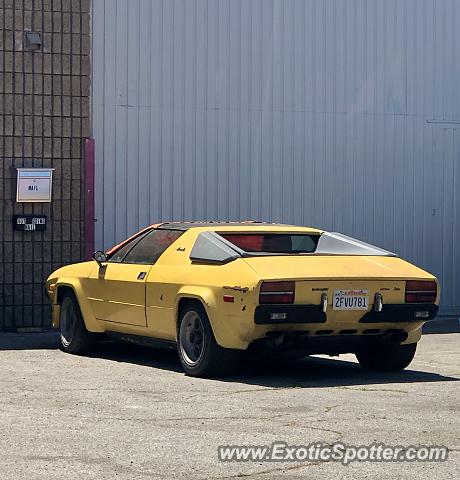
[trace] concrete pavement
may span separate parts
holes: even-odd
[[[342,478],[392,479],[397,478],[459,478],[460,334],[424,335],[415,359],[407,371],[394,374],[370,374],[361,369],[351,354],[335,359],[315,357],[278,367],[253,364],[246,366],[238,377],[226,380],[193,379],[183,374],[175,353],[110,342],[103,343],[97,354],[91,357],[72,356],[57,349],[57,335],[51,332],[42,334],[0,334],[0,479],[140,479],[185,478],[189,479],[262,478],[319,479]],[[296,463],[220,463],[217,458],[217,446],[225,444],[268,444],[281,439],[293,445],[341,441],[347,444],[360,445],[382,442],[391,445],[447,445],[451,450],[449,460],[443,463],[354,463],[349,466],[333,463],[302,462]]]

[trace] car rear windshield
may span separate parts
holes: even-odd
[[[231,233],[220,233],[219,235],[237,247],[246,252],[251,253],[288,254],[294,254],[311,253],[315,252],[319,239],[319,235],[313,234],[269,233],[253,233],[249,234]]]

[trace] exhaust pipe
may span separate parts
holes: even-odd
[[[397,332],[393,332],[391,336],[391,340],[396,343],[401,343],[408,339],[408,333],[404,331],[399,331]]]
[[[280,350],[296,346],[306,341],[308,332],[297,332],[284,332],[280,334],[264,340],[263,345],[263,349],[276,349]]]
[[[403,342],[408,339],[408,333],[402,330],[391,331],[391,330],[380,336],[376,336],[368,337],[368,340],[372,342],[376,342],[380,344],[389,345],[401,344]]]

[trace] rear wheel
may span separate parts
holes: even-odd
[[[89,352],[93,348],[97,342],[97,334],[87,331],[76,297],[72,292],[66,292],[62,299],[60,313],[61,349],[66,352],[76,354],[81,354]]]
[[[178,347],[180,360],[186,373],[192,376],[207,377],[211,377],[228,375],[236,371],[241,354],[239,350],[228,349],[220,347],[215,340],[214,335],[204,308],[199,303],[193,303],[186,306],[182,311],[180,315],[180,321],[178,335]]]
[[[418,345],[414,342],[413,344],[378,347],[374,345],[372,348],[368,348],[356,353],[356,357],[361,365],[368,370],[375,371],[400,371],[407,367],[413,359]]]

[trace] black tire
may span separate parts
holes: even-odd
[[[178,350],[181,363],[186,373],[191,376],[200,377],[222,377],[236,372],[241,356],[242,351],[238,350],[223,348],[218,345],[216,341],[205,310],[201,304],[195,303],[190,303],[184,307],[180,313],[178,332]],[[200,343],[200,336],[203,337]],[[194,341],[189,340],[193,337]]]
[[[387,346],[378,347],[374,345],[373,347],[365,349],[355,354],[359,362],[365,369],[373,371],[400,371],[404,369],[410,364],[414,357],[418,343],[412,343],[414,344]]]
[[[95,346],[98,339],[98,334],[87,331],[76,296],[71,292],[66,292],[63,296],[61,303],[60,315],[61,349],[67,353],[78,354],[82,354],[90,352]]]

